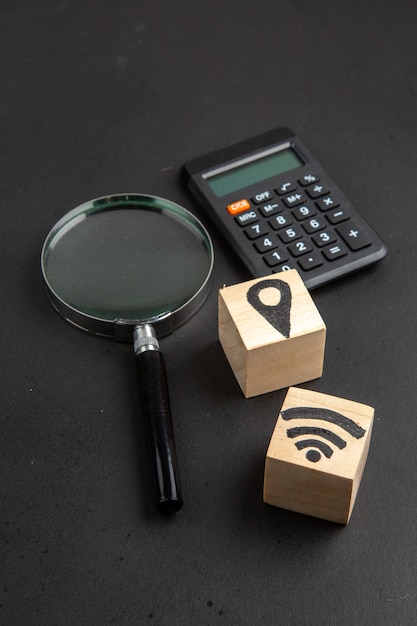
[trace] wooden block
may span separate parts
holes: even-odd
[[[374,412],[373,407],[344,399],[299,388],[289,388],[267,451],[264,478],[264,502],[276,506],[347,525],[350,518],[365,466],[370,443]]]
[[[223,288],[219,292],[219,340],[245,397],[250,397],[304,382],[320,377],[323,369],[326,329],[325,325],[313,301],[300,276],[295,269]]]

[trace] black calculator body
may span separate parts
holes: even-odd
[[[245,264],[253,278],[296,268],[309,289],[325,284],[377,261],[385,256],[386,249],[382,241],[353,206],[312,154],[289,128],[279,127],[266,133],[192,160],[184,165],[183,174],[187,186]]]

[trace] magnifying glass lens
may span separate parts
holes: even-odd
[[[153,210],[139,210],[133,206],[114,210],[106,210],[78,216],[51,239],[45,261],[45,273],[51,289],[68,305],[87,315],[110,321],[120,318],[135,320],[148,319],[177,309],[186,303],[200,288],[210,269],[211,259],[210,251],[193,225],[185,220],[169,219],[165,213]]]

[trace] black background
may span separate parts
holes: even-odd
[[[415,624],[417,617],[416,311],[415,195],[417,162],[417,13],[414,1],[345,2],[294,0],[179,2],[14,0],[0,8],[0,110],[1,329],[1,556],[0,621],[9,625],[136,624],[180,625],[329,624]],[[184,509],[170,521],[153,511],[131,346],[87,336],[72,329],[54,313],[45,295],[39,268],[40,247],[49,229],[67,210],[91,198],[112,193],[140,191],[169,198],[202,215],[178,179],[180,167],[186,160],[280,125],[289,125],[305,142],[386,243],[389,256],[377,265],[312,293],[329,330],[323,378],[302,386],[375,406],[375,424],[368,461],[350,523],[345,527],[270,507],[262,503],[263,466],[266,450],[285,392],[244,399],[217,340],[217,289],[249,278],[210,226],[216,251],[213,289],[205,307],[176,333],[160,341],[167,361],[185,501]]]

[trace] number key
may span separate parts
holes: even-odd
[[[288,260],[288,254],[278,249],[265,254],[263,258],[266,264],[270,267],[274,267],[279,264],[284,263]]]
[[[312,207],[307,204],[300,206],[293,210],[292,213],[297,220],[303,220],[316,214],[316,212]]]
[[[268,234],[268,228],[262,222],[262,224],[258,222],[249,226],[249,227],[244,230],[245,234],[248,238],[252,240],[262,236],[264,236]]]
[[[279,242],[275,240],[270,237],[264,237],[263,239],[258,241],[254,243],[254,245],[256,249],[259,253],[264,253],[277,247]]]
[[[315,244],[319,247],[321,247],[330,244],[335,241],[336,241],[336,238],[334,234],[328,231],[324,231],[312,236],[312,239]]]
[[[300,229],[297,226],[293,227],[287,228],[279,232],[279,236],[282,242],[285,243],[289,243],[294,240],[299,239],[302,237],[302,233]]]
[[[301,241],[294,242],[289,245],[288,244],[288,249],[293,256],[296,257],[300,256],[309,252],[312,250],[312,246],[310,245],[309,241],[305,240],[301,240]]]
[[[303,223],[303,227],[305,231],[309,234],[311,234],[320,230],[324,229],[327,225],[325,221],[321,218],[313,218]]]
[[[275,216],[269,220],[268,221],[269,225],[275,230],[277,230],[283,228],[292,224],[292,220],[286,215],[281,214],[276,216]]]

